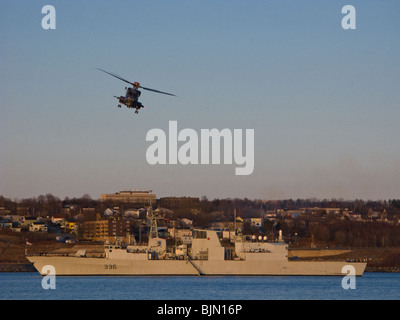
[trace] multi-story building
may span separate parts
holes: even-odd
[[[82,238],[86,240],[99,241],[104,241],[108,235],[108,228],[109,224],[108,220],[97,220],[93,221],[84,221],[81,226],[81,234]]]
[[[108,219],[106,220],[86,221],[81,224],[81,235],[83,239],[88,240],[103,242],[105,241],[114,242],[117,237],[124,241],[125,241],[130,237],[126,235],[131,234],[132,230],[132,220],[122,219]]]
[[[118,237],[123,238],[127,236],[127,234],[130,234],[132,230],[132,220],[120,219],[119,220],[113,219],[109,219],[108,222],[108,236],[111,237]]]
[[[150,190],[137,190],[133,189],[133,190],[124,191],[120,191],[114,194],[102,194],[100,198],[101,203],[102,202],[124,203],[128,203],[134,206],[139,207],[148,206],[156,203],[156,195]]]

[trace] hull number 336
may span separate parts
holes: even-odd
[[[105,264],[104,267],[104,269],[110,270],[117,269],[117,265],[115,264]]]

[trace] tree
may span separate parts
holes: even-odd
[[[340,245],[344,245],[346,242],[346,234],[342,231],[338,230],[340,231],[336,231],[334,235],[334,239],[336,243]]]

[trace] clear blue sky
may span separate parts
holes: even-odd
[[[97,199],[101,193],[110,193],[129,188],[151,189],[159,196],[206,196],[210,198],[245,197],[252,199],[317,198],[372,199],[400,198],[400,40],[400,1],[268,1],[264,0],[140,1],[29,1],[1,0],[0,9],[0,195],[18,199],[51,193],[61,198],[80,196],[86,193]],[[178,120],[178,129],[255,129],[255,169],[251,176],[235,176],[234,165],[148,165],[145,155],[150,143],[145,141],[146,133],[154,127],[168,131],[168,120]],[[124,94],[125,83],[98,71],[97,67],[117,73],[132,81],[140,81],[143,86],[175,93],[177,98],[143,91],[141,100],[147,107],[138,116],[126,108],[118,109],[113,95]],[[350,3],[356,7],[356,30],[343,30],[341,7]],[[41,9],[46,3],[56,7],[56,30],[43,30]]]

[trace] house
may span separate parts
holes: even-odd
[[[12,222],[6,221],[0,221],[0,228],[11,228],[12,226]]]
[[[262,218],[250,218],[250,224],[252,227],[256,227],[261,228],[262,226]]]
[[[51,218],[51,222],[55,224],[57,224],[63,226],[65,222],[65,219],[63,215],[53,215]]]
[[[36,217],[30,217],[24,216],[22,220],[22,226],[27,227],[31,226],[32,224],[33,226],[33,223],[37,222],[38,218]]]
[[[0,209],[0,216],[3,216],[11,214],[11,210],[6,209],[6,207],[1,206]]]
[[[3,220],[10,221],[17,223],[21,223],[23,221],[23,217],[18,215],[10,215],[12,214],[5,216],[3,219]]]
[[[340,208],[325,208],[322,210],[325,210],[328,215],[330,214],[334,214],[337,215],[341,214],[342,209]]]
[[[349,216],[350,220],[357,221],[362,221],[362,218],[360,213],[353,213],[349,214]]]
[[[48,230],[47,226],[42,222],[33,222],[29,227],[29,231],[32,232],[47,232]]]
[[[277,212],[274,210],[269,210],[264,214],[264,218],[267,219],[271,220],[272,219],[276,219],[277,215]]]
[[[64,225],[66,233],[67,232],[69,232],[76,231],[77,227],[77,225],[75,221],[65,221]]]
[[[103,213],[103,215],[108,217],[110,216],[117,215],[117,211],[116,213],[113,209],[110,208],[107,208]]]
[[[190,227],[193,225],[193,220],[187,219],[188,218],[183,218],[181,220],[180,218],[180,222],[185,226]]]
[[[135,210],[137,209],[129,209],[125,210],[123,214],[125,218],[126,217],[130,217],[139,219],[140,217],[141,210],[139,209]]]
[[[286,215],[287,217],[295,219],[296,218],[305,213],[305,210],[291,210],[287,211]]]
[[[14,222],[12,224],[11,230],[14,232],[21,232],[21,228],[20,223]]]

